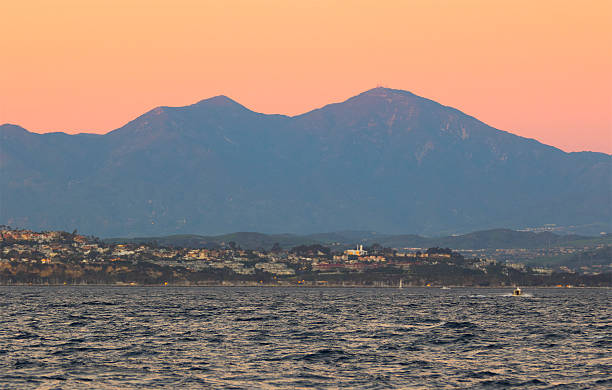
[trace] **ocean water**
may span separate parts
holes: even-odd
[[[429,288],[382,289],[368,288],[255,288],[95,287],[0,287],[0,388],[408,388],[612,388],[612,315],[609,289],[525,289],[527,296],[511,297],[510,290],[456,288],[448,290]]]

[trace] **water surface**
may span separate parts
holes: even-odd
[[[136,387],[229,388],[461,388],[473,387],[562,388],[612,388],[612,321],[609,289],[526,289],[527,296],[511,297],[510,290],[458,288],[449,290],[418,288],[390,289],[346,288],[262,288],[80,287],[0,287],[0,388],[132,388]]]

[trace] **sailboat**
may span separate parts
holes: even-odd
[[[403,281],[404,280],[400,279],[399,284],[399,289],[402,289],[403,287]]]

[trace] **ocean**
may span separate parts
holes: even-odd
[[[8,388],[306,388],[534,388],[612,388],[612,311],[610,307],[611,289],[562,289],[526,288],[522,297],[511,297],[511,289],[461,288],[414,288],[184,287],[147,287],[73,286],[56,287],[0,286],[0,388]]]

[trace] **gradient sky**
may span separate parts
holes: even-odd
[[[0,123],[16,123],[32,131],[108,132],[158,105],[181,106],[223,93],[254,110],[266,113],[298,114],[346,98],[379,85],[406,90],[459,109],[495,127],[550,144],[567,151],[591,150],[612,153],[612,1],[483,0],[361,1],[276,0],[258,1],[55,0],[51,1],[7,0],[0,2]]]

